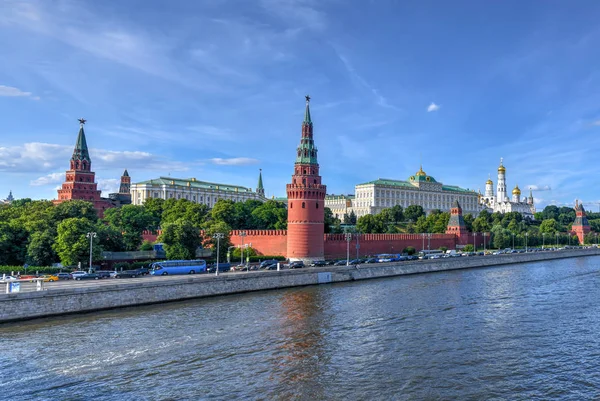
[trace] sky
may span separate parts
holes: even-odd
[[[134,182],[166,176],[255,187],[261,168],[267,196],[285,196],[285,184],[290,182],[303,119],[306,93],[311,96],[311,110],[322,178],[329,194],[353,194],[355,185],[380,178],[405,180],[422,166],[427,173],[442,183],[482,191],[489,176],[497,184],[497,166],[503,157],[509,191],[518,183],[525,196],[532,187],[538,210],[549,204],[572,205],[577,198],[589,209],[600,211],[600,165],[596,159],[600,145],[600,31],[598,2],[530,1],[483,2],[479,1],[307,0],[168,0],[88,1],[0,0],[0,198],[5,198],[11,189],[15,198],[55,199],[76,140],[80,117],[88,121],[85,128],[96,178],[104,196],[118,188],[119,175],[127,168]]]

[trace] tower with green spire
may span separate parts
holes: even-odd
[[[313,124],[310,112],[310,98],[307,94],[304,119],[302,123],[301,140],[296,152],[296,159],[291,183],[286,186],[288,206],[287,257],[291,260],[300,260],[307,261],[324,259],[324,202],[326,191],[326,186],[322,184],[317,157],[317,149],[314,143],[313,134]]]
[[[101,191],[97,189],[97,183],[95,183],[95,174],[91,169],[91,161],[85,135],[84,129],[85,119],[79,119],[80,126],[76,143],[70,162],[70,169],[66,171],[66,179],[62,186],[58,191],[58,199],[53,202],[57,204],[71,200],[84,200],[92,203],[97,212],[99,217],[103,217],[104,210],[113,206],[109,200],[101,197]]]
[[[262,169],[259,169],[259,176],[256,193],[262,197],[265,197],[265,193],[263,185],[262,174]]]

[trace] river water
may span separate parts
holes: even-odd
[[[600,256],[419,275],[237,295],[41,320],[0,326],[0,400],[415,400],[575,400],[600,399]]]

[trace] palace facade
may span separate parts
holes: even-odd
[[[352,211],[359,217],[369,214],[378,214],[384,209],[398,205],[405,208],[411,205],[420,205],[427,214],[436,209],[446,212],[450,212],[456,200],[462,205],[463,213],[471,213],[475,218],[484,207],[479,202],[479,197],[477,192],[451,185],[446,185],[438,181],[433,177],[426,174],[421,167],[417,172],[406,181],[380,178],[376,180],[356,185],[354,195],[338,196],[334,195],[326,197],[326,204],[339,219],[343,218],[344,213],[348,214]]]
[[[166,199],[185,199],[195,203],[200,203],[212,208],[219,199],[227,199],[236,202],[243,202],[250,199],[262,201],[266,201],[262,179],[262,170],[259,174],[258,186],[255,193],[252,189],[236,185],[215,183],[210,182],[200,181],[195,178],[184,179],[169,177],[161,177],[137,183],[131,184],[131,189],[132,203],[135,205],[143,205],[146,199],[155,198]]]

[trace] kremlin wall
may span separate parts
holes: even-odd
[[[477,248],[486,247],[485,236],[467,232],[458,197],[463,193],[456,187],[447,187],[456,191],[450,212],[451,217],[445,234],[352,234],[349,242],[344,234],[324,234],[324,210],[326,206],[326,185],[322,184],[317,157],[318,152],[313,135],[313,124],[310,112],[310,97],[306,96],[305,116],[302,123],[300,143],[297,149],[293,173],[290,183],[286,185],[288,218],[287,230],[244,230],[244,237],[241,229],[230,232],[230,241],[234,247],[249,243],[259,254],[273,256],[284,256],[291,260],[311,261],[346,257],[348,250],[351,258],[384,253],[400,253],[409,246],[417,250],[446,248],[455,249],[473,243]],[[120,193],[110,194],[108,198],[101,198],[95,179],[84,131],[85,119],[80,119],[80,128],[75,148],[70,163],[70,169],[66,171],[66,181],[58,191],[58,198],[55,204],[74,199],[86,200],[93,203],[98,215],[102,217],[106,209],[132,203],[130,178],[126,169],[121,179]],[[223,189],[210,183],[192,183],[212,193],[204,199],[191,193],[192,182],[186,182],[191,192],[184,198],[196,202],[216,202],[218,198],[217,192]],[[582,205],[576,205],[577,219],[573,225],[573,230],[583,244],[583,237],[590,229]],[[504,200],[504,168],[501,163],[499,170],[499,199]],[[250,189],[235,186],[234,191],[239,200],[246,196],[253,197]],[[159,233],[144,232],[143,239],[154,243],[158,239]],[[264,199],[261,174],[257,194],[260,199]],[[143,191],[146,198],[157,196],[153,192],[149,189]],[[436,182],[423,173],[422,178],[429,184]],[[471,207],[469,198],[459,198]],[[523,205],[534,210],[532,201]],[[515,197],[515,203],[521,201]]]

